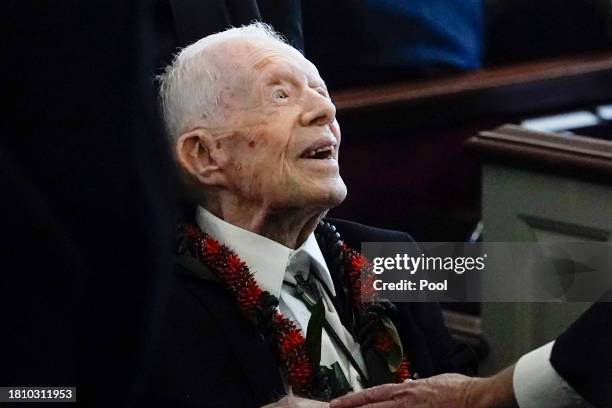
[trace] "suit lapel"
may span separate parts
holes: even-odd
[[[213,273],[203,265],[199,264],[200,268],[204,268],[209,273],[201,274],[202,270],[195,274],[184,267],[178,268],[178,272],[191,291],[216,319],[219,328],[236,357],[236,369],[243,371],[248,385],[261,406],[279,398],[286,393],[282,384],[277,359],[268,345],[254,327],[241,313],[234,301],[220,284],[204,277]]]

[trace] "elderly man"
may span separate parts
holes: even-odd
[[[376,229],[345,221],[322,219],[329,209],[340,204],[348,193],[339,173],[338,156],[341,138],[334,106],[315,66],[263,24],[255,24],[211,35],[182,50],[160,80],[163,109],[177,161],[191,193],[198,203],[194,218],[179,228],[176,277],[170,296],[149,394],[153,402],[168,406],[260,407],[292,394],[306,398],[300,404],[315,404],[367,387],[405,380],[409,375],[427,377],[441,372],[464,371],[472,364],[470,351],[453,344],[436,304],[361,303],[359,272],[366,261],[356,250],[362,241],[410,241],[405,233]]]

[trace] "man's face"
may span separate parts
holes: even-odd
[[[224,150],[226,159],[220,164],[229,184],[228,188],[242,200],[275,209],[318,207],[328,209],[340,204],[346,196],[346,187],[339,174],[338,153],[340,142],[340,131],[335,116],[335,108],[329,97],[326,87],[314,65],[293,48],[270,41],[235,44],[226,55],[236,69],[231,81],[226,81],[221,93],[222,102],[229,111],[214,148]]]

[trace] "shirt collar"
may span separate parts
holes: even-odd
[[[308,275],[309,264],[311,261],[321,279],[335,296],[333,281],[313,232],[298,249],[294,250],[270,239],[233,225],[217,217],[202,207],[198,207],[196,215],[196,221],[200,228],[214,238],[234,251],[246,263],[259,286],[273,295],[279,297],[285,273],[292,269],[294,273],[299,268],[305,268]],[[288,278],[293,279],[292,273]]]
[[[301,250],[305,252],[309,255],[315,269],[318,273],[318,275],[321,280],[327,287],[329,289],[333,296],[336,296],[335,290],[331,275],[317,241],[313,233],[309,235],[309,236],[299,249],[294,252],[297,252]]]

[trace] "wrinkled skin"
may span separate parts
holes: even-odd
[[[261,408],[329,408],[329,403],[311,400],[306,399],[292,396],[287,396],[275,403],[267,405]]]
[[[330,403],[330,408],[354,408],[358,407],[369,408],[483,408],[487,407],[510,408],[517,407],[512,388],[512,378],[513,366],[494,376],[487,378],[481,378],[469,377],[458,374],[444,374],[420,380],[408,380],[401,384],[386,384],[341,397]]]
[[[299,246],[314,229],[327,210],[340,204],[346,196],[346,187],[339,174],[338,153],[341,138],[334,107],[316,68],[296,50],[285,44],[270,40],[253,40],[235,39],[225,42],[222,48],[207,51],[217,58],[216,63],[229,74],[220,82],[222,118],[195,123],[178,138],[176,149],[179,163],[203,193],[205,207],[219,217],[235,225],[267,237],[291,248]],[[321,144],[334,145],[333,157],[323,160],[304,158],[305,152]]]

